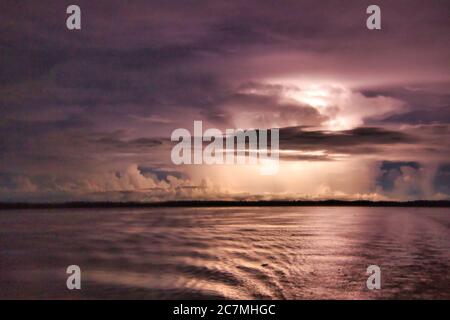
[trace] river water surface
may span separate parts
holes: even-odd
[[[380,208],[358,207],[239,207],[233,208],[80,209],[22,210],[0,211],[0,298],[65,299],[117,298],[128,299],[330,299],[450,299],[450,208]],[[81,290],[68,290],[66,286],[66,267],[77,264],[81,269]],[[381,269],[381,290],[368,290],[366,286],[368,265],[378,265]]]

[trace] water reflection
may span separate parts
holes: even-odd
[[[341,207],[266,207],[262,208],[206,208],[70,210],[7,211],[0,214],[0,298],[151,298],[155,299],[200,298],[280,299],[429,298],[450,298],[449,272],[450,226],[449,208],[375,208]],[[73,263],[82,268],[82,291],[67,291],[65,284],[65,268]],[[378,264],[382,270],[382,290],[370,292],[365,286],[367,265]]]

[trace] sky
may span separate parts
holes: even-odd
[[[0,8],[0,201],[52,202],[69,201],[155,201],[197,199],[210,200],[308,199],[429,200],[450,199],[450,36],[450,1],[404,0],[375,2],[381,9],[381,30],[368,30],[366,25],[368,1],[241,0],[227,1],[115,1],[19,1],[1,0]],[[279,129],[280,162],[277,175],[260,175],[259,165],[175,165],[171,160],[171,133],[179,127],[192,131],[195,119],[203,122],[203,128],[234,129]],[[66,29],[66,7],[76,3],[81,9],[81,30]]]

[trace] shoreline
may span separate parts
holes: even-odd
[[[362,207],[434,207],[438,208],[443,207],[450,207],[450,201],[444,200],[435,201],[423,200],[398,202],[394,201],[366,201],[360,200],[356,201],[334,200],[309,201],[305,200],[282,200],[260,201],[204,201],[191,200],[187,201],[175,201],[153,202],[71,202],[49,203],[32,203],[6,202],[0,203],[0,210],[25,209],[48,209],[81,208],[142,208],[201,207],[294,207],[317,206],[331,207],[335,206]]]

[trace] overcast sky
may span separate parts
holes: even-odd
[[[75,1],[81,8],[81,30],[69,31],[66,27],[66,9],[73,1],[16,1],[2,0],[0,4],[0,201],[135,200],[155,201],[173,199],[321,199],[325,198],[381,200],[450,199],[449,125],[450,119],[450,1],[376,1],[381,9],[382,30],[367,30],[366,25],[368,1],[269,1],[265,0],[227,1]],[[193,120],[203,120],[203,128],[280,128],[280,165],[278,175],[260,176],[258,166],[174,165],[170,159],[172,131],[177,128],[193,130]]]

